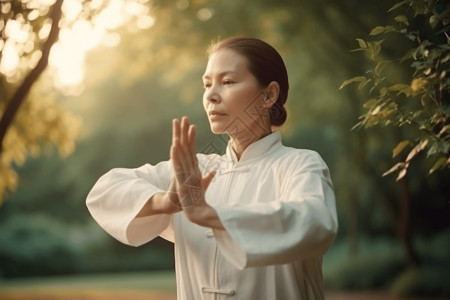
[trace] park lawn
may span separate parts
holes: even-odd
[[[46,277],[19,279],[0,280],[0,300],[54,300],[58,299],[71,300],[79,299],[82,300],[94,299],[99,300],[105,299],[116,300],[151,300],[155,299],[164,300],[176,300],[176,293],[175,274],[171,271],[157,272],[117,273],[103,274],[75,275],[68,276]]]
[[[105,274],[98,274],[63,276],[5,280],[0,280],[0,300],[176,300],[176,292],[175,273],[172,271],[156,272],[115,273]],[[419,298],[397,297],[385,291],[339,291],[327,290],[326,297],[327,300],[442,300],[447,298]]]

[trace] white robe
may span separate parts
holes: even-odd
[[[275,132],[248,146],[239,162],[230,145],[223,157],[216,154],[198,154],[199,165],[204,175],[212,170],[218,170],[206,193],[205,199],[216,211],[226,230],[214,230],[191,223],[182,212],[171,215],[156,215],[136,219],[137,214],[152,195],[167,190],[172,176],[170,162],[166,161],[153,166],[148,164],[136,169],[113,169],[98,180],[88,196],[87,205],[93,217],[108,233],[125,244],[139,246],[159,236],[175,243],[175,255],[177,290],[178,299],[194,300],[207,299],[311,300],[324,299],[322,272],[322,257],[333,241],[337,231],[337,218],[333,188],[327,166],[316,152],[309,150],[301,150],[282,146],[280,132]]]

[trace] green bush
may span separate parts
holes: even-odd
[[[76,254],[73,249],[67,242],[65,235],[65,230],[63,224],[41,215],[16,215],[3,222],[0,228],[0,275],[3,277],[12,277],[42,275],[49,275],[68,274],[75,270],[77,265]]]
[[[407,296],[450,297],[450,285],[448,284],[450,277],[450,271],[448,267],[450,266],[450,257],[448,254],[450,251],[450,230],[446,230],[431,237],[420,239],[416,241],[422,263],[418,269],[406,269],[393,283],[391,289],[394,293],[403,296]]]
[[[360,239],[357,255],[349,255],[348,244],[343,240],[337,241],[324,258],[324,275],[325,283],[328,288],[345,289],[381,289],[388,290],[397,295],[415,297],[450,297],[450,287],[448,283],[450,276],[450,258],[448,254],[450,250],[450,230],[446,230],[432,236],[416,238],[414,242],[418,251],[420,265],[416,269],[408,268],[403,251],[395,240],[386,238],[375,239],[366,237]]]
[[[342,242],[334,246],[327,255],[324,261],[324,275],[325,283],[329,288],[350,289],[375,289],[388,287],[390,282],[404,270],[406,263],[398,246],[393,241],[385,239],[376,240],[362,239],[359,246],[358,255],[354,255],[350,256],[346,250],[346,244]]]
[[[440,297],[450,297],[450,287],[448,283],[450,276],[450,271],[447,266],[437,265],[433,266],[426,266],[416,269],[409,269],[398,276],[391,286],[391,290],[396,294],[402,296]]]

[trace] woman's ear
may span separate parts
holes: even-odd
[[[265,98],[266,107],[270,107],[269,108],[277,101],[279,95],[280,89],[279,83],[275,81],[271,81],[273,82],[270,82],[266,89],[266,100]]]

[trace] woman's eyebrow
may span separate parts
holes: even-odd
[[[224,71],[219,73],[215,76],[219,77],[223,77],[230,74],[238,74],[237,72],[233,71]],[[210,79],[211,77],[210,75],[206,74],[205,74],[201,77],[204,79]]]

